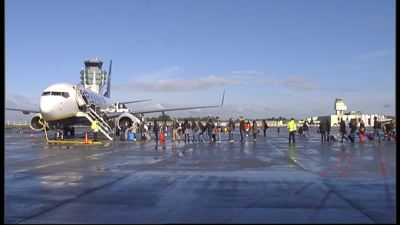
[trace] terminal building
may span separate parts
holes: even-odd
[[[375,115],[378,119],[386,119],[386,116],[382,115],[374,114],[364,114],[360,112],[351,111],[347,113],[344,112],[347,110],[347,105],[345,104],[341,98],[336,98],[334,105],[334,109],[337,113],[334,115],[322,116],[318,116],[318,120],[317,123],[319,123],[319,121],[328,119],[330,122],[332,126],[338,126],[342,118],[344,122],[345,121],[350,121],[353,119],[355,119],[357,123],[361,122],[362,121],[364,122],[365,126],[372,126],[373,124],[374,119]]]

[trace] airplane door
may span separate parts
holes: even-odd
[[[80,86],[80,84],[75,86],[76,93],[75,97],[76,95],[76,101],[78,105],[78,106],[81,110],[84,109],[85,109],[87,104],[83,98],[82,94],[84,94],[85,93],[81,93]]]

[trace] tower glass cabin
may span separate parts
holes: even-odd
[[[343,115],[343,111],[347,110],[347,106],[343,101],[341,98],[336,98],[334,108],[335,112],[336,110],[336,115]]]
[[[84,61],[85,67],[86,68],[82,68],[80,72],[81,76],[81,84],[83,84],[85,88],[87,88],[97,93],[102,94],[103,94],[103,86],[105,85],[107,72],[103,70],[102,69],[103,62],[97,59],[91,59]]]

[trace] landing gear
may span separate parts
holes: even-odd
[[[75,132],[75,127],[65,127],[64,130],[64,135],[67,135],[68,133],[69,132],[71,136],[74,136]]]
[[[63,140],[64,138],[64,134],[61,129],[57,129],[54,135],[54,139],[57,140]]]

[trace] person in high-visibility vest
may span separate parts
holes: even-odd
[[[277,132],[280,133],[280,127],[282,124],[283,123],[279,120],[277,120]]]
[[[93,122],[92,121],[91,127],[93,130],[94,135],[93,136],[93,142],[97,142],[98,140],[99,123],[99,122],[96,118]]]
[[[297,129],[294,118],[291,118],[291,119],[287,125],[287,129],[289,130],[289,145],[291,142],[292,139],[294,144],[295,142],[295,133]]]

